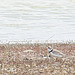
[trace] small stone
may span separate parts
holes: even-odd
[[[43,69],[39,69],[39,72],[42,73],[45,71]]]

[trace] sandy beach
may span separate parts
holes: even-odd
[[[65,59],[64,57],[60,59],[56,58],[58,59],[53,59],[53,60],[49,57],[48,56],[47,48],[48,46],[52,46],[52,44],[48,43],[44,44],[46,43],[40,44],[42,43],[37,44],[39,43],[29,44],[20,44],[16,43],[18,44],[0,44],[0,75],[53,75],[51,74],[56,75],[75,75],[75,44],[65,44],[57,43],[53,45],[53,48],[58,50],[65,54],[66,55]]]

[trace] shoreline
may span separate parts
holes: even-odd
[[[47,43],[52,43],[50,44],[55,43],[60,44],[58,43],[63,44],[75,44],[75,40],[58,40],[60,41],[56,40],[30,40],[18,41],[20,40],[16,41],[17,40],[13,41],[1,40],[0,39],[0,44],[16,44],[16,43],[20,44],[24,44],[31,43],[29,44],[39,43],[37,44],[42,43],[40,44]]]

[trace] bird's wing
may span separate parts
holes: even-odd
[[[64,54],[58,51],[53,51],[53,54],[59,55],[63,55]]]
[[[51,56],[52,55],[56,57],[62,57],[62,54],[56,53],[57,52],[53,53],[55,52],[51,52]]]

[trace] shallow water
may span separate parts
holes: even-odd
[[[59,40],[57,41],[63,40],[67,41],[68,40],[75,40],[75,0],[11,0],[13,1],[9,0],[0,0],[0,40],[2,41],[6,40],[7,41],[16,41],[33,40]]]

